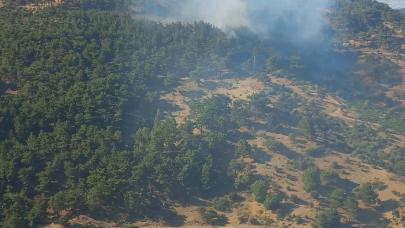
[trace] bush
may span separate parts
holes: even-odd
[[[266,198],[266,196],[269,186],[265,181],[259,180],[261,181],[256,181],[255,183],[251,185],[251,191],[254,196],[255,196],[255,200],[260,203],[263,203]]]
[[[378,202],[378,195],[375,191],[373,184],[369,183],[368,183],[361,185],[358,189],[354,190],[356,191],[356,195],[359,200],[361,200],[366,203],[370,204],[374,204]]]
[[[235,189],[240,190],[246,188],[251,182],[253,174],[252,173],[251,169],[247,169],[249,168],[245,169],[244,170],[244,171],[235,178],[234,185]]]
[[[275,210],[279,209],[281,203],[284,198],[284,194],[283,194],[280,192],[277,193],[273,195],[268,194],[265,199],[263,204],[266,209],[275,211]]]
[[[272,138],[268,138],[265,143],[268,148],[273,150],[275,151],[279,151],[283,149],[284,145],[280,142]]]
[[[317,168],[313,167],[311,167],[304,171],[303,176],[302,175],[304,185],[304,189],[306,192],[310,192],[316,190],[316,189],[319,185],[320,181],[320,172]]]
[[[247,156],[252,154],[252,148],[250,144],[245,140],[241,140],[237,143],[236,147],[236,151],[235,152],[237,156]]]
[[[297,195],[292,195],[291,194],[290,199],[293,203],[298,204],[302,201],[301,200]]]
[[[233,192],[228,195],[229,199],[233,202],[240,202],[244,200],[244,198],[237,194],[238,193]]]
[[[320,213],[320,215],[318,217],[317,227],[322,228],[332,228],[339,227],[340,223],[340,219],[338,214],[336,210],[334,209],[330,209]]]
[[[232,203],[229,197],[225,196],[225,197],[220,198],[214,201],[214,208],[217,210],[225,212],[230,212],[232,208]]]
[[[223,226],[227,224],[227,218],[223,215],[218,214],[215,210],[203,208],[200,208],[199,212],[203,222],[208,224],[213,225]]]
[[[306,154],[312,157],[319,157],[327,153],[327,149],[323,146],[317,146],[309,148],[305,151],[306,153]]]

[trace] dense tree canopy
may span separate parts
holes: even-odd
[[[157,109],[159,95],[157,88],[164,86],[160,78],[173,73],[184,75],[203,65],[214,71],[226,65],[229,48],[234,42],[218,29],[204,23],[163,25],[158,23],[133,20],[127,13],[95,10],[69,10],[57,8],[34,12],[4,8],[0,10],[0,77],[2,94],[0,99],[0,220],[7,226],[36,226],[48,221],[47,209],[51,207],[56,214],[63,210],[80,210],[98,214],[118,208],[140,214],[145,213],[152,207],[163,207],[162,196],[175,196],[178,191],[195,192],[209,191],[214,186],[228,183],[227,164],[234,151],[225,138],[226,118],[218,118],[230,104],[224,97],[215,97],[196,106],[196,114],[193,118],[197,127],[206,127],[211,131],[195,137],[185,128],[178,128],[172,119],[165,120]],[[11,88],[17,90],[17,95],[3,94],[4,90]]]

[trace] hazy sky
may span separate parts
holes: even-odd
[[[393,8],[405,8],[405,0],[380,0],[378,1],[386,3],[388,4]]]

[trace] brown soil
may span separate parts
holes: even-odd
[[[54,223],[51,224],[44,227],[45,228],[64,228],[64,226],[59,224],[52,224]]]
[[[177,91],[161,96],[161,100],[163,100],[176,105],[179,109],[179,111],[176,111],[171,114],[175,117],[175,119],[177,124],[180,124],[185,122],[191,111],[190,107],[187,103],[186,98],[180,93],[182,92],[175,90]]]
[[[35,11],[44,9],[50,7],[55,7],[63,3],[64,0],[47,0],[49,1],[44,1],[37,3],[33,3],[20,6],[22,8],[29,11]]]
[[[88,227],[95,227],[112,228],[118,228],[118,226],[116,224],[103,221],[96,220],[87,216],[83,215],[81,215],[69,220],[69,224],[72,226],[79,225],[79,226]]]
[[[356,121],[356,115],[354,111],[346,108],[343,100],[335,96],[329,95],[324,96],[320,96],[316,89],[307,85],[304,89],[289,79],[276,77],[271,75],[268,75],[273,83],[284,86],[290,89],[296,94],[306,99],[311,101],[315,101],[320,104],[326,114],[330,115],[332,117],[337,118],[343,120],[346,124],[351,125]]]
[[[5,92],[6,94],[13,95],[18,95],[18,91],[9,89],[8,88]]]
[[[161,95],[161,100],[162,100],[175,105],[179,110],[172,113],[178,124],[184,123],[190,113],[191,110],[188,103],[190,99],[184,96],[183,94],[189,92],[202,92],[208,94],[204,97],[208,97],[214,95],[224,95],[229,97],[230,99],[235,100],[239,99],[242,100],[248,100],[250,96],[258,92],[263,89],[264,85],[256,79],[252,78],[240,79],[229,79],[220,81],[218,80],[205,80],[201,83],[213,83],[218,84],[223,83],[230,86],[226,88],[222,86],[217,87],[215,90],[211,91],[201,86],[196,82],[186,78],[181,80],[181,81],[179,86],[173,91],[169,93]]]
[[[266,162],[249,159],[243,159],[243,161],[252,165],[254,174],[271,177],[273,181],[279,185],[283,192],[290,196],[294,195],[304,202],[302,205],[295,205],[291,202],[287,202],[291,207],[287,218],[278,218],[276,214],[268,210],[254,200],[251,194],[245,192],[239,193],[246,199],[234,207],[232,212],[225,214],[229,222],[228,227],[254,227],[249,225],[241,225],[240,217],[271,222],[270,227],[311,227],[311,223],[316,219],[320,206],[320,202],[312,198],[310,194],[303,191],[302,172],[289,167],[289,157],[268,149],[265,145],[266,137],[271,137],[281,142],[290,150],[294,152],[299,156],[305,155],[305,150],[318,145],[301,137],[294,141],[287,135],[266,131],[259,131],[245,127],[239,130],[243,132],[252,133],[256,136],[248,142],[255,146],[271,158]],[[328,170],[335,161],[341,168],[340,177],[356,184],[379,181],[388,186],[383,190],[379,191],[379,198],[384,205],[400,199],[394,192],[405,194],[405,179],[393,174],[386,170],[366,164],[355,157],[337,152],[334,152],[323,157],[314,160],[316,166],[323,170]],[[253,78],[245,78],[247,79],[219,80],[202,81],[222,85],[211,91],[188,79],[183,79],[178,87],[174,91],[162,95],[161,99],[177,106],[179,110],[172,113],[178,123],[183,123],[191,111],[188,102],[192,99],[185,96],[185,92],[203,92],[205,97],[217,94],[223,94],[233,99],[247,100],[252,95],[264,89],[264,85]],[[330,94],[320,96],[314,87],[298,85],[287,79],[270,76],[273,83],[291,88],[293,92],[306,99],[318,102],[327,114],[332,117],[339,118],[351,126],[358,117],[354,111],[345,107],[344,100]],[[201,201],[197,203],[191,203],[187,205],[176,204],[172,207],[176,213],[184,217],[185,221],[184,227],[205,227],[198,211],[200,206],[211,206],[212,202]],[[376,208],[361,205],[362,210],[374,210],[377,216],[383,216],[388,220],[391,227],[401,227],[399,221],[393,218],[392,211],[380,211]],[[165,226],[165,221],[141,221],[134,224],[141,227],[158,227]],[[392,142],[401,145],[405,145],[405,137],[400,135],[387,134]],[[99,222],[84,216],[78,219],[83,224],[90,224]],[[294,222],[296,217],[302,218],[305,224],[299,225]],[[103,227],[114,227],[114,224],[105,223],[109,225]],[[377,129],[379,126],[368,122]]]
[[[263,90],[264,86],[261,82],[254,78],[249,77],[249,78],[239,80],[237,79],[231,79],[223,80],[223,82],[227,83],[233,86],[230,87],[232,88],[228,88],[220,87],[213,91],[212,90],[212,94],[220,94],[228,96],[230,99],[235,100],[249,100],[249,97]],[[216,82],[220,82],[218,81],[213,81]]]

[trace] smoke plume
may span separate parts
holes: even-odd
[[[154,16],[160,16],[166,19],[181,21],[185,22],[204,21],[212,24],[226,31],[230,31],[237,28],[246,27],[258,34],[265,35],[282,32],[284,36],[288,36],[295,39],[311,39],[317,36],[322,29],[325,22],[324,15],[332,0],[154,0],[157,5],[151,6],[151,0],[146,0],[150,4],[146,8],[147,13]]]

